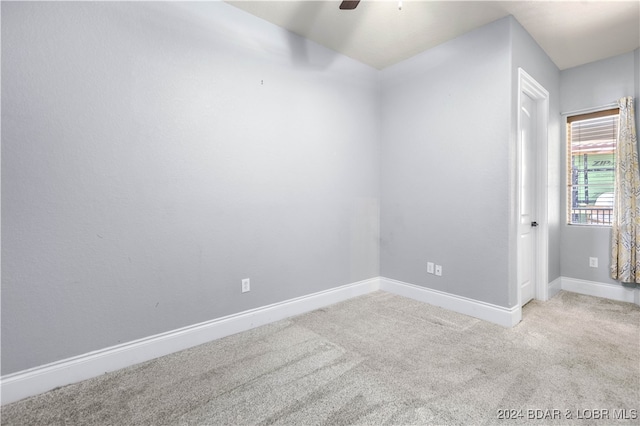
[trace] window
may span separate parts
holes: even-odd
[[[568,224],[611,226],[613,212],[614,170],[616,152],[619,110],[617,108],[609,110],[574,116],[567,118],[568,164]]]

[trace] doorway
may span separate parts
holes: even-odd
[[[539,83],[523,70],[519,68],[517,139],[517,231],[516,257],[517,273],[517,292],[518,308],[535,299],[546,301],[548,297],[548,244],[547,201],[548,194],[547,185],[547,146],[549,103],[549,94]]]

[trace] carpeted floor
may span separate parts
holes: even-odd
[[[1,407],[2,425],[33,425],[56,424],[85,425],[240,425],[266,424],[347,425],[410,424],[414,425],[547,424],[640,424],[640,308],[636,305],[565,292],[545,303],[533,301],[523,308],[523,322],[509,329],[381,291],[220,340]]]

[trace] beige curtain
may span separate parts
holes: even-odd
[[[618,134],[615,173],[614,208],[613,212],[612,229],[611,277],[616,280],[629,283],[640,283],[640,176],[638,164],[638,153],[633,101],[632,96],[619,99],[619,118],[620,122]]]

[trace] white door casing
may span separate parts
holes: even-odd
[[[514,232],[517,237],[515,262],[516,270],[516,285],[517,300],[520,307],[533,298],[544,301],[548,299],[548,186],[547,147],[549,111],[549,92],[521,68],[518,73],[517,134],[516,188],[517,192],[514,205],[517,218]],[[525,225],[528,221],[529,234],[535,235],[535,241],[527,239]],[[527,191],[532,198],[529,202],[530,212],[526,213],[527,206],[522,206],[523,202],[527,203]],[[526,161],[528,170],[523,170],[523,161],[530,156],[532,161]],[[527,127],[525,135],[530,143],[522,140],[523,127]],[[531,230],[531,221],[537,222],[538,226]],[[529,111],[528,115],[521,110],[523,106]],[[526,183],[526,179],[532,180],[531,185]],[[522,191],[523,185],[527,186],[528,190]],[[531,219],[527,221],[526,214],[530,215]],[[527,148],[522,147],[524,141]],[[529,279],[531,287],[526,283]]]

